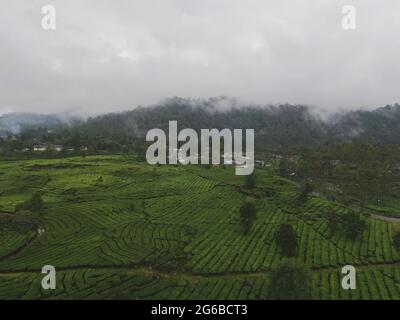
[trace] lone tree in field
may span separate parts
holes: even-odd
[[[37,192],[33,194],[30,201],[30,209],[31,211],[36,213],[40,211],[43,207],[44,206],[44,202],[42,198],[40,193],[38,192]]]
[[[362,219],[360,214],[355,212],[351,212],[343,216],[343,226],[345,233],[346,237],[351,240],[355,240],[360,237],[361,237],[366,227],[366,222]]]
[[[16,213],[2,218],[0,216],[0,235],[3,230],[9,230],[14,231],[20,233],[25,233],[26,237],[26,241],[27,243],[32,232],[38,230],[40,226],[44,223],[44,221],[39,214],[23,209],[25,210],[20,210]]]
[[[329,231],[331,236],[337,231],[341,221],[337,213],[333,211],[331,212],[329,212],[327,216],[327,223]]]
[[[245,234],[247,234],[251,229],[255,221],[256,217],[256,209],[254,205],[252,203],[246,202],[240,209],[240,221],[243,228]]]
[[[246,176],[245,179],[245,184],[244,182],[245,187],[253,189],[256,185],[256,181],[254,172],[252,173],[251,174]]]
[[[292,259],[286,259],[270,272],[270,281],[267,294],[268,299],[275,300],[308,300],[312,299],[311,286],[312,288],[311,277],[311,272],[306,266],[298,264]]]
[[[13,225],[20,230],[26,232],[32,231],[36,231],[40,226],[43,222],[43,219],[36,213],[26,210],[22,210],[17,213],[13,219]]]
[[[23,210],[27,210],[35,213],[39,213],[43,208],[44,206],[44,202],[41,196],[40,192],[35,192],[31,197],[30,199],[22,203],[17,204],[15,210],[17,212]]]
[[[308,182],[306,182],[301,188],[299,198],[298,196],[298,201],[299,203],[303,203],[307,202],[309,194],[313,191],[313,186]]]
[[[298,249],[298,238],[296,233],[292,226],[289,224],[281,224],[275,236],[275,239],[282,255],[288,257],[293,257],[297,255]]]
[[[400,232],[398,231],[393,237],[393,243],[396,249],[400,251]]]

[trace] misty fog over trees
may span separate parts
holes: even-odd
[[[153,128],[168,129],[168,120],[177,120],[179,129],[190,128],[198,131],[202,128],[256,129],[255,147],[257,152],[295,152],[304,147],[317,147],[329,143],[354,142],[380,144],[393,144],[400,141],[400,105],[396,104],[369,111],[360,110],[331,114],[322,117],[320,112],[316,112],[314,108],[302,105],[291,105],[287,104],[271,106],[253,105],[241,105],[235,101],[226,98],[194,99],[173,98],[157,105],[137,108],[130,111],[100,115],[85,120],[72,116],[67,118],[55,115],[11,114],[0,116],[1,152],[11,152],[28,148],[37,143],[51,143],[79,149],[83,147],[93,150],[106,150],[114,152],[120,152],[132,149],[142,150],[147,131]]]

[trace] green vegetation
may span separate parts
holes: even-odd
[[[253,188],[256,186],[256,181],[254,171],[252,174],[245,176],[245,187],[252,189]]]
[[[396,233],[393,237],[393,243],[396,249],[399,250],[400,250],[400,232],[396,232]]]
[[[301,187],[300,192],[298,199],[299,204],[300,203],[304,203],[307,202],[309,195],[313,190],[313,186],[308,182],[307,182]]]
[[[297,255],[298,251],[298,239],[295,231],[291,225],[289,224],[281,224],[276,234],[276,241],[280,251],[283,256],[288,257],[293,257]]]
[[[290,259],[288,260],[284,260],[275,268],[271,272],[271,280],[269,284],[269,289],[267,292],[269,299],[278,300],[308,300],[312,299],[312,283],[311,272],[304,266],[299,264],[294,260]]]
[[[303,105],[241,105],[226,97],[203,99],[187,99],[176,97],[154,106],[139,107],[127,112],[104,114],[85,120],[72,118],[66,122],[54,115],[22,114],[7,114],[0,116],[0,156],[8,157],[17,154],[22,157],[58,157],[68,155],[82,155],[107,152],[112,154],[119,153],[125,155],[130,154],[134,151],[143,158],[146,150],[145,136],[148,130],[155,128],[168,129],[168,119],[177,120],[181,129],[192,128],[197,131],[201,128],[216,128],[220,130],[224,128],[254,128],[257,153],[298,154],[302,148],[318,148],[335,143],[358,142],[365,144],[382,145],[397,144],[400,140],[400,105],[396,104],[369,111],[362,110],[338,113],[328,118],[335,121],[323,121],[310,107]],[[281,174],[288,175],[293,173],[291,158],[284,157],[280,168]],[[42,153],[34,151],[34,146],[41,143],[50,144]],[[236,107],[221,110],[220,105],[230,105]],[[369,175],[369,168],[360,174],[360,177]],[[62,146],[62,151],[53,150],[55,145]],[[16,135],[15,128],[21,128],[21,132]],[[305,167],[310,166],[304,161]]]
[[[399,164],[400,154],[400,148],[398,144],[388,145],[379,145],[354,142],[341,144],[329,145],[313,150],[303,150],[292,162],[293,171],[299,179],[308,179],[313,181],[315,188],[327,198],[338,201],[346,205],[350,205],[367,212],[400,217],[399,203],[400,185],[400,168]]]
[[[2,216],[0,219],[1,232],[3,233],[7,230],[15,231],[21,233],[30,234],[28,233],[37,231],[44,222],[39,215],[30,211],[26,210],[20,210],[15,214]]]
[[[254,205],[252,203],[246,202],[240,209],[240,217],[244,232],[247,233],[250,231],[255,221],[256,217],[256,209]]]
[[[344,232],[347,237],[348,238],[354,240],[359,237],[361,237],[366,227],[365,222],[361,217],[362,216],[358,213],[350,212],[343,216],[344,220],[342,224]]]
[[[275,273],[282,274],[280,267],[285,257],[275,237],[283,225],[289,225],[297,240],[296,255],[291,259],[299,274],[306,273],[311,283],[311,298],[316,299],[400,299],[400,252],[394,241],[398,223],[382,221],[367,215],[350,216],[356,212],[353,207],[309,193],[305,202],[299,203],[300,186],[295,182],[278,176],[272,167],[256,168],[257,184],[251,189],[244,187],[245,177],[235,176],[233,166],[213,166],[207,169],[202,166],[151,166],[122,155],[118,156],[92,156],[57,159],[14,160],[2,161],[0,167],[0,299],[20,298],[25,299],[115,299],[119,298],[140,299],[254,299],[283,298],[273,293]],[[41,290],[41,268],[47,263],[57,268],[57,289],[52,291]],[[341,289],[341,266],[351,264],[357,267],[357,289],[348,291]],[[359,231],[357,238],[348,237],[343,227],[348,221]],[[279,277],[280,286],[286,287],[299,277]],[[307,281],[298,287],[301,295],[307,287]],[[243,224],[251,226],[249,232],[243,233]],[[336,214],[336,228],[329,215]],[[251,203],[252,208],[241,209],[247,203]]]
[[[23,202],[16,205],[15,211],[18,212],[22,210],[32,211],[33,212],[37,213],[44,209],[44,203],[41,196],[40,192],[35,192],[31,197],[31,198]]]

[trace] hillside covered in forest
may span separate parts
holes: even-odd
[[[371,111],[361,110],[327,114],[314,108],[302,105],[243,105],[234,100],[226,98],[194,99],[172,98],[154,106],[138,107],[130,111],[106,114],[84,119],[72,116],[67,122],[62,116],[50,115],[12,114],[0,116],[1,149],[5,151],[13,151],[31,147],[34,143],[52,143],[81,149],[82,145],[93,150],[102,150],[119,151],[123,149],[140,148],[148,130],[155,128],[168,129],[168,120],[178,120],[178,129],[189,128],[197,130],[204,128],[256,129],[256,151],[285,152],[295,151],[305,147],[317,147],[329,143],[356,142],[378,144],[392,144],[400,142],[400,105],[385,106]]]

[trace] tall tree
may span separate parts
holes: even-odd
[[[286,259],[270,272],[270,280],[267,293],[268,299],[275,300],[308,300],[312,299],[312,290],[311,292],[312,283],[311,272],[306,266],[298,264],[292,259]]]
[[[282,255],[288,257],[293,257],[297,255],[298,249],[298,238],[296,233],[292,226],[289,224],[281,224],[275,236],[275,239],[278,246]]]
[[[398,230],[398,233],[397,231],[393,237],[393,243],[395,247],[399,252],[400,250],[400,233]]]
[[[340,220],[338,215],[336,212],[332,211],[328,213],[327,218],[327,223],[329,231],[331,236],[337,231],[340,224]]]
[[[256,183],[255,175],[254,172],[249,175],[245,176],[245,187],[250,188],[251,188],[251,189],[255,187]]]
[[[242,227],[243,227],[244,233],[248,233],[251,230],[256,218],[256,210],[255,206],[251,203],[250,202],[246,202],[240,209],[240,219]]]
[[[35,192],[31,197],[30,199],[22,203],[18,203],[16,206],[15,211],[17,212],[22,210],[26,210],[31,211],[35,213],[39,213],[43,208],[44,206],[44,202],[41,196],[40,192]]]
[[[366,227],[366,223],[365,222],[361,217],[360,213],[356,212],[351,212],[343,216],[343,225],[345,233],[345,234],[348,239],[355,240],[360,237],[361,237]]]
[[[298,200],[299,203],[304,203],[308,201],[309,194],[313,191],[313,187],[310,182],[306,182],[301,188],[300,193],[297,200]]]

